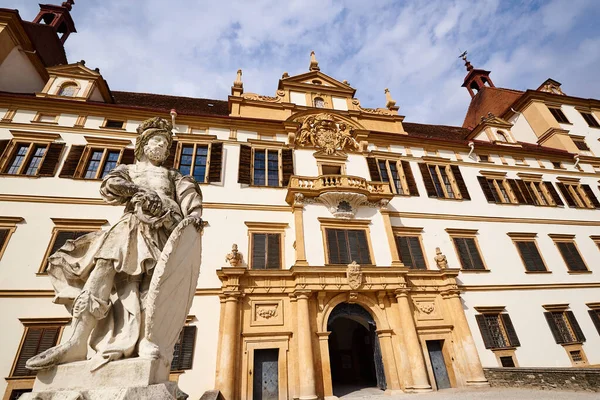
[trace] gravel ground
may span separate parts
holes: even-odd
[[[381,390],[374,388],[356,389],[346,388],[341,392],[348,393],[340,397],[340,399],[359,400],[359,399],[380,400],[468,400],[524,400],[528,399],[543,400],[596,400],[600,399],[600,393],[587,392],[555,391],[529,389],[497,388],[463,389],[446,389],[441,391],[417,394],[411,394],[407,393],[391,396],[383,394]]]

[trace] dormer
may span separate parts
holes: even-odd
[[[537,88],[537,91],[545,92],[560,95],[565,95],[561,88],[561,83],[557,81],[550,78],[549,78]]]
[[[56,66],[48,69],[49,79],[41,92],[36,94],[37,97],[48,97],[56,99],[83,101],[91,101],[109,103],[113,102],[112,94],[106,82],[103,78],[98,69],[93,70],[86,67],[84,60],[73,64]]]
[[[482,117],[480,122],[472,131],[466,139],[484,141],[500,145],[519,146],[511,131],[513,124],[491,113],[488,113],[487,117]]]

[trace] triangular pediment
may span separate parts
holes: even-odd
[[[303,88],[310,90],[328,91],[328,90],[347,93],[353,96],[357,89],[352,88],[349,84],[342,82],[319,71],[310,71],[305,73],[280,79],[278,87],[280,89],[293,88]]]
[[[78,62],[73,64],[55,66],[47,69],[47,70],[50,75],[54,75],[69,76],[81,78],[96,79],[102,76],[98,71],[93,70]]]

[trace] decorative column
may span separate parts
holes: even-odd
[[[314,361],[312,347],[312,337],[310,325],[309,298],[311,293],[309,290],[295,291],[297,300],[298,334],[298,357],[299,389],[299,400],[316,400]]]
[[[319,343],[322,375],[324,391],[324,400],[337,399],[333,394],[333,389],[331,375],[331,370],[329,348],[328,342],[329,336],[331,332],[328,331],[324,332],[317,332]]]
[[[400,289],[396,291],[397,305],[399,313],[406,350],[411,368],[413,380],[411,389],[416,392],[432,391],[431,385],[430,385],[421,347],[408,299],[408,289]]]
[[[463,350],[463,354],[460,358],[462,362],[466,367],[465,373],[467,373],[466,380],[466,384],[470,386],[490,386],[484,374],[477,349],[474,342],[463,308],[459,290],[456,288],[452,288],[441,293],[448,306],[447,308],[451,313],[454,324],[454,329],[456,336],[455,340],[459,343]]]
[[[235,400],[236,386],[236,374],[238,338],[239,338],[238,327],[239,314],[238,301],[240,297],[240,292],[225,292],[225,303],[224,314],[221,336],[220,357],[218,367],[218,373],[216,383],[216,389],[220,390],[225,400]]]
[[[296,258],[295,265],[306,266],[308,265],[306,258],[304,236],[303,217],[304,203],[303,205],[304,196],[300,193],[296,193],[292,207],[294,215],[295,237],[296,237],[295,244],[296,254]]]
[[[401,393],[401,389],[398,374],[397,368],[393,352],[392,339],[392,329],[379,329],[376,331],[379,340],[384,366],[386,381],[391,395]]]

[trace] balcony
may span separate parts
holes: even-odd
[[[390,200],[393,196],[388,183],[369,181],[361,177],[344,175],[323,175],[316,177],[291,176],[286,197],[286,203],[293,204],[296,194],[301,194],[305,197],[310,198],[315,198],[327,193],[353,193],[359,195],[365,196],[365,200],[369,202],[376,202],[382,200]]]

